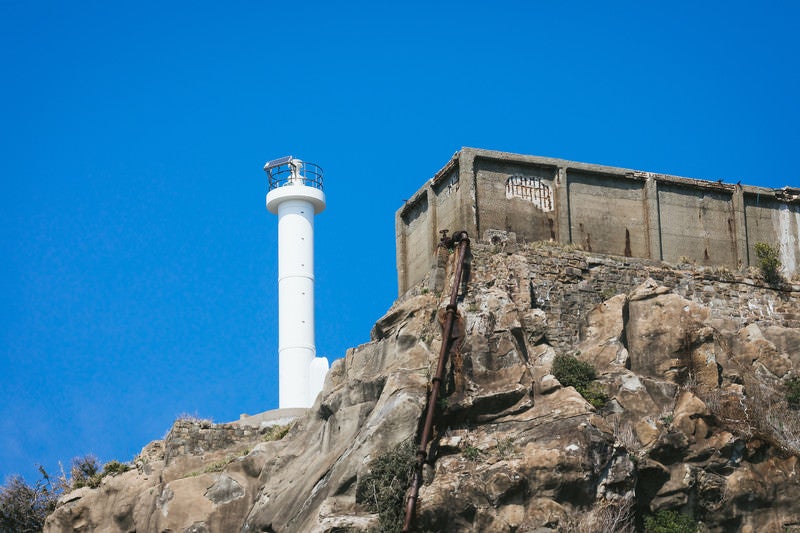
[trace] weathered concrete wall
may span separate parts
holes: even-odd
[[[396,213],[398,283],[401,294],[426,276],[436,264],[435,250],[441,230],[467,230],[475,240],[488,241],[495,230],[513,233],[519,242],[549,241],[575,245],[589,252],[666,261],[672,263],[691,261],[708,266],[720,266],[740,270],[757,264],[754,248],[756,242],[766,242],[780,249],[784,275],[789,278],[797,274],[800,261],[800,189],[771,189],[706,181],[535,156],[528,156],[468,148],[463,148]]]
[[[416,194],[399,215],[396,224],[397,265],[399,285],[405,287],[412,286],[422,273],[429,271],[432,266],[433,252],[437,241],[431,236],[431,232],[436,231],[437,225],[429,201],[429,192],[427,189]]]
[[[659,224],[663,260],[674,263],[685,257],[707,264],[723,265],[738,268],[737,249],[732,196],[731,192],[700,189],[695,189],[679,183],[661,183],[658,188]]]
[[[597,251],[619,255],[639,257],[650,257],[650,250],[647,229],[647,215],[645,207],[644,180],[620,178],[616,176],[582,172],[567,172],[570,221],[570,242],[578,244],[586,251]]]

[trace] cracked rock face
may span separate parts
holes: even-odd
[[[631,276],[630,288],[601,298],[587,292],[596,278],[576,267],[569,276],[553,275],[552,287],[545,287],[533,248],[498,254],[477,244],[473,249],[471,274],[459,306],[459,317],[442,401],[437,407],[434,438],[417,509],[418,531],[530,532],[563,531],[624,531],[641,526],[644,516],[666,509],[688,514],[711,531],[783,531],[800,524],[800,464],[800,417],[783,400],[783,380],[800,373],[800,333],[768,317],[727,319],[714,310],[646,277]],[[245,434],[224,425],[177,423],[164,442],[154,441],[141,452],[134,470],[105,479],[99,489],[80,489],[63,497],[44,531],[317,532],[365,531],[378,526],[378,518],[355,493],[376,460],[403,442],[416,437],[441,343],[442,296],[410,292],[373,327],[372,340],[334,362],[318,400],[281,440],[266,442],[257,427]],[[554,356],[566,353],[593,364],[608,402],[595,408],[572,387],[565,387],[550,373]],[[545,298],[534,295],[533,284],[540,293],[572,297],[569,309],[582,308],[577,325],[565,323]],[[564,328],[580,332],[565,346]],[[783,309],[798,305],[788,298]]]

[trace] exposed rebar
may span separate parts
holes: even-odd
[[[427,448],[431,438],[434,417],[440,389],[453,339],[452,334],[453,326],[457,310],[457,302],[466,254],[469,247],[469,238],[466,231],[456,233],[448,239],[446,232],[442,232],[442,245],[451,246],[458,245],[458,256],[451,290],[449,303],[446,307],[446,315],[443,327],[442,342],[436,372],[431,381],[431,389],[426,410],[425,420],[417,454],[417,460],[406,504],[406,512],[402,533],[410,533],[415,514],[419,491],[422,480],[422,472],[427,456]]]

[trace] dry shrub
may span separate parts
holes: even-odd
[[[749,426],[746,421],[746,415],[744,397],[735,392],[731,392],[723,389],[715,389],[701,394],[702,399],[711,412],[717,419],[721,423],[726,427],[730,427],[744,433],[749,433]]]
[[[619,415],[616,414],[608,417],[608,420],[612,423],[615,440],[616,443],[623,446],[627,451],[634,454],[641,450],[642,446],[630,421],[623,421]]]
[[[21,476],[11,476],[2,487],[0,485],[0,532],[31,533],[41,531],[46,518],[55,508],[60,492],[60,488],[53,485],[49,477],[42,467],[38,467],[43,479],[32,485],[27,484]]]
[[[760,382],[750,384],[746,389],[747,394],[745,401],[747,420],[753,429],[755,433],[786,451],[795,455],[800,455],[800,413],[789,406],[783,393],[766,384]]]
[[[632,497],[618,500],[610,501],[605,500],[599,503],[587,513],[584,514],[578,522],[575,529],[580,533],[635,533],[634,519],[635,515]]]
[[[411,480],[416,461],[416,448],[412,439],[408,439],[385,453],[372,460],[367,470],[358,481],[356,488],[356,502],[364,505],[368,511],[379,515],[379,530],[383,533],[399,533],[403,526],[405,496]]]
[[[772,385],[759,377],[752,368],[740,365],[740,374],[744,383],[744,394],[718,389],[704,392],[701,397],[711,412],[722,425],[747,438],[757,436],[791,454],[800,455],[800,412],[792,408],[786,398],[786,393],[778,380]]]
[[[262,439],[264,442],[268,442],[280,440],[284,438],[288,433],[292,427],[294,423],[290,423],[285,425],[275,425],[269,426],[262,431]]]

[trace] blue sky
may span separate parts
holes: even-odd
[[[344,356],[346,348],[368,341],[370,328],[396,298],[394,211],[463,145],[555,157],[694,177],[769,186],[800,185],[796,170],[800,117],[800,10],[792,2],[621,2],[443,2],[439,3],[229,2],[40,2],[0,0],[0,160],[3,187],[0,229],[0,479],[17,472],[34,481],[37,462],[53,472],[76,456],[92,452],[102,460],[130,460],[148,441],[162,437],[178,414],[189,413],[223,422],[277,407],[276,218],[266,211],[264,162],[290,153],[324,167],[328,209],[316,219],[317,351],[333,360]]]

